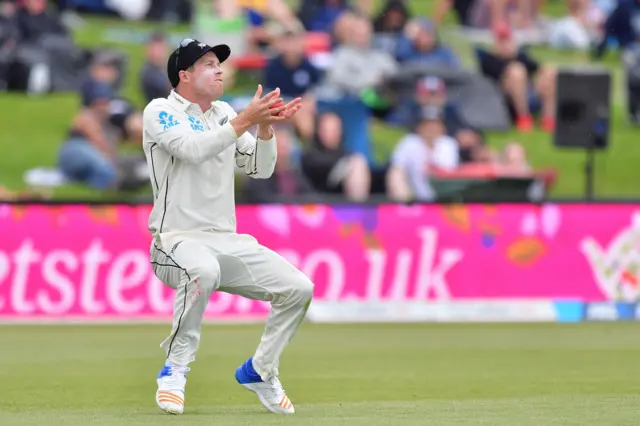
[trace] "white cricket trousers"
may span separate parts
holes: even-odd
[[[312,298],[313,285],[309,278],[277,253],[261,245],[251,235],[197,231],[163,239],[162,244],[154,242],[151,248],[151,261],[154,272],[160,281],[177,290],[175,301],[172,333],[160,344],[166,353],[168,360],[180,365],[186,365],[194,361],[200,340],[204,312],[213,291],[217,290],[271,303],[271,309],[261,341],[254,355],[253,365],[264,381],[278,374],[279,359],[285,347],[295,334],[303,320]]]

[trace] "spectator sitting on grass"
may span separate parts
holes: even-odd
[[[619,47],[623,52],[628,50],[635,51],[639,50],[640,30],[638,23],[640,19],[640,0],[619,0],[616,7],[607,18],[604,26],[603,37],[597,46],[595,52],[596,57],[601,57],[606,51],[612,40],[616,41]]]
[[[585,50],[590,48],[592,42],[600,33],[606,18],[604,14],[595,4],[592,0],[567,0],[567,15],[553,24],[549,39],[549,43],[553,48],[560,49],[574,49]]]
[[[22,2],[23,8],[18,15],[18,22],[21,41],[34,43],[38,43],[42,37],[53,35],[68,36],[68,32],[61,20],[57,15],[47,10],[47,0],[26,0]]]
[[[119,138],[128,141],[138,144],[142,144],[142,116],[141,112],[136,110],[134,106],[129,100],[119,97],[114,97],[110,104],[110,110],[109,121],[119,133]],[[116,59],[112,54],[106,53],[98,54],[93,58],[89,68],[89,74],[80,87],[80,97],[86,97],[91,95],[87,92],[93,90],[96,83],[107,85],[115,92],[117,82],[119,78],[120,72],[115,63]]]
[[[13,59],[12,57],[19,41],[19,31],[16,19],[17,10],[16,6],[12,3],[0,1],[0,91],[5,91],[8,85],[9,72]]]
[[[437,68],[456,69],[460,68],[460,61],[452,50],[439,42],[434,24],[429,20],[425,18],[418,18],[409,22],[405,28],[404,35],[398,40],[396,48],[396,59],[401,63],[408,63]]]
[[[434,76],[425,76],[417,80],[415,85],[415,89],[410,93],[410,97],[399,99],[396,105],[386,118],[391,124],[411,128],[422,113],[422,109],[436,107],[442,110],[443,114],[443,120],[448,133],[453,135],[458,128],[462,126],[459,116],[453,104],[448,102],[447,93],[447,89],[445,83],[441,78]]]
[[[426,76],[419,79],[409,99],[401,99],[397,102],[396,106],[386,118],[390,122],[410,129],[423,113],[423,110],[435,108],[440,109],[442,113],[442,119],[447,134],[457,140],[461,148],[460,156],[462,162],[471,162],[476,161],[476,149],[484,145],[482,134],[471,126],[466,123],[459,113],[454,103],[448,101],[446,84],[441,78],[433,76]]]
[[[395,56],[397,43],[404,31],[405,27],[411,16],[410,10],[404,0],[387,0],[383,8],[373,21],[374,38],[373,39],[373,47]]]
[[[344,149],[343,140],[342,122],[339,116],[333,113],[324,113],[318,119],[316,137],[302,155],[302,170],[318,192],[332,194],[342,194],[352,201],[363,201],[368,198],[370,190],[371,174],[366,160],[361,154],[350,154]]]
[[[269,90],[280,88],[281,95],[288,99],[303,97],[304,107],[294,116],[293,123],[298,133],[302,139],[307,139],[313,136],[313,119],[315,112],[315,101],[308,91],[318,84],[321,78],[321,73],[305,56],[302,37],[302,33],[284,29],[275,45],[278,55],[270,60],[265,70],[263,80],[265,88]]]
[[[146,51],[146,61],[140,72],[140,85],[146,101],[148,103],[154,99],[167,97],[171,91],[171,85],[167,76],[166,69],[166,59],[168,56],[168,47],[166,39],[161,33],[155,33],[150,38],[147,44]]]
[[[545,131],[552,132],[555,125],[556,79],[557,72],[556,68],[550,65],[541,65],[524,51],[518,49],[510,28],[506,23],[502,23],[494,28],[494,42],[493,53],[478,49],[480,66],[483,74],[498,83],[507,97],[512,116],[519,131],[527,132],[532,130],[534,123],[531,113],[541,102],[541,126]]]
[[[334,52],[332,65],[327,70],[322,88],[317,92],[318,97],[323,96],[318,106],[318,110],[330,110],[339,114],[343,120],[345,136],[345,148],[350,152],[360,153],[366,157],[370,165],[374,163],[369,136],[369,123],[372,113],[362,100],[363,95],[381,85],[387,77],[391,76],[397,72],[398,66],[394,59],[387,53],[373,49],[371,45],[372,28],[369,19],[347,12],[339,20],[346,24],[342,26],[344,30],[345,43],[337,48]]]
[[[314,192],[313,187],[301,171],[299,167],[299,163],[294,160],[293,155],[293,151],[294,147],[292,130],[286,127],[276,126],[274,130],[276,137],[278,157],[273,175],[267,179],[248,179],[244,186],[246,202],[261,203],[289,201],[310,195]]]
[[[87,184],[93,188],[102,190],[116,187],[118,180],[117,165],[117,144],[114,135],[110,130],[109,118],[110,114],[110,104],[114,97],[113,90],[107,85],[100,83],[95,83],[85,88],[82,107],[74,119],[66,141],[59,152],[59,168],[67,179]]]
[[[387,190],[389,198],[395,201],[406,202],[414,199],[424,201],[432,201],[436,199],[436,194],[429,182],[430,175],[440,170],[449,171],[455,170],[458,166],[460,161],[458,144],[454,139],[446,135],[441,112],[438,108],[431,108],[423,111],[422,118],[416,123],[415,133],[409,134],[400,140],[393,152],[390,166],[387,176]]]

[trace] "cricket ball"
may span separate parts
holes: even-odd
[[[279,108],[283,106],[284,106],[284,101],[283,103],[282,101],[270,107],[270,109],[274,109]],[[277,114],[272,114],[275,115]]]

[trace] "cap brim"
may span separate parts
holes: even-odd
[[[190,66],[198,60],[208,52],[213,52],[221,63],[227,60],[231,54],[231,50],[229,46],[225,44],[220,44],[202,50]],[[167,64],[167,73],[172,86],[172,87],[176,88],[179,82],[179,73],[174,66],[179,49],[175,49],[169,57]]]
[[[221,63],[222,63],[228,59],[231,53],[230,47],[225,44],[219,44],[221,45],[216,45],[207,49],[203,50],[203,52],[199,55],[198,59],[202,57],[205,54],[209,52],[213,52]]]

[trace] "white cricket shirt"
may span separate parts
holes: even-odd
[[[203,112],[199,106],[188,101],[174,91],[167,98],[154,99],[145,109],[143,115],[143,147],[148,165],[154,197],[154,204],[149,220],[149,229],[156,240],[173,233],[201,230],[212,230],[222,232],[236,232],[234,185],[234,166],[242,167],[251,178],[269,178],[273,173],[277,157],[275,136],[267,141],[257,140],[248,132],[238,137],[229,121],[238,115],[226,102],[216,101],[208,111]]]

